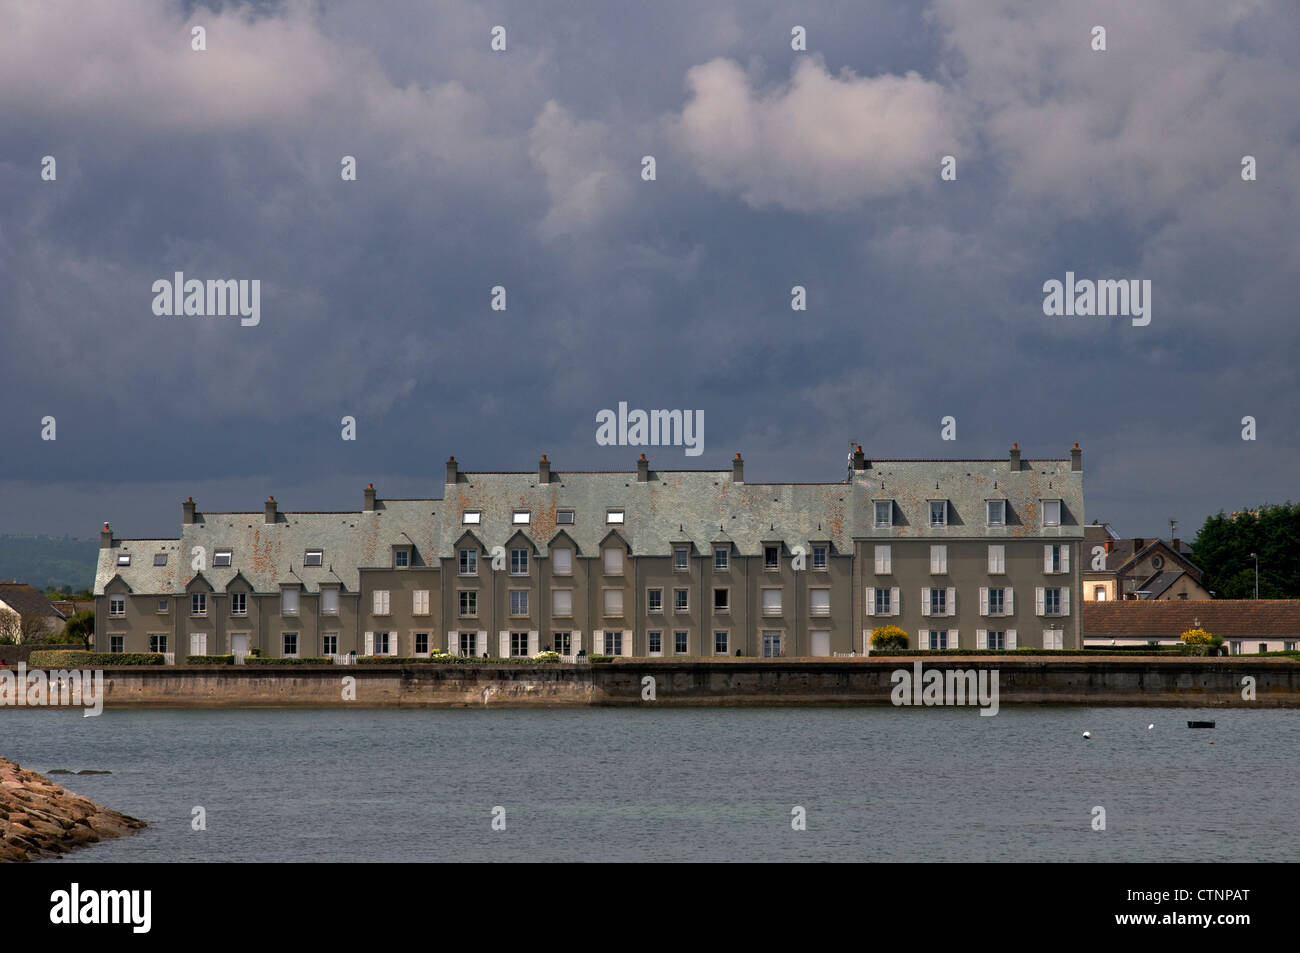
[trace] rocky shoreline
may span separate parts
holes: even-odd
[[[0,862],[15,862],[57,857],[73,849],[98,842],[102,839],[124,836],[146,826],[144,822],[105,808],[54,783],[38,773],[23,769],[17,764],[0,757]]]

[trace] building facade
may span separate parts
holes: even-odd
[[[558,472],[544,455],[533,472],[464,472],[449,458],[442,498],[384,500],[367,486],[360,511],[282,513],[271,497],[260,512],[200,512],[192,499],[183,503],[180,536],[170,539],[118,539],[105,523],[95,585],[97,650],[113,652],[162,651],[181,661],[188,655],[336,656],[353,654],[419,658],[440,651],[479,657],[524,657],[550,647],[566,656],[597,654],[648,657],[818,657],[864,653],[875,627],[898,624],[916,648],[1080,647],[1081,564],[1084,529],[1081,453],[1076,444],[1068,459],[1022,460],[1018,446],[997,460],[868,460],[859,446],[847,481],[835,483],[748,483],[740,453],[729,470],[653,470],[643,453],[632,472]]]

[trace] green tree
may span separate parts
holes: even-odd
[[[72,615],[68,620],[59,641],[66,643],[79,642],[88,650],[92,649],[94,630],[94,610],[83,610]]]
[[[1250,554],[1258,554],[1260,598],[1300,598],[1300,504],[1266,504],[1255,510],[1230,516],[1221,511],[1204,522],[1192,544],[1193,560],[1204,572],[1203,585],[1219,598],[1252,599],[1255,593],[1255,560]]]

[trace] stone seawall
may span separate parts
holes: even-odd
[[[121,667],[104,669],[106,708],[281,707],[568,707],[642,704],[646,677],[654,679],[654,704],[676,706],[851,705],[889,704],[895,669],[912,670],[915,658],[767,660],[631,660],[591,665],[485,665]],[[1085,659],[945,656],[923,660],[923,669],[997,671],[1000,705],[1018,704],[1300,707],[1300,663],[1288,658],[1125,658]],[[1254,678],[1255,700],[1243,700],[1244,678]]]

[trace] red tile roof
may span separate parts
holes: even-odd
[[[1084,601],[1082,618],[1083,630],[1085,638],[1109,636],[1176,636],[1200,623],[1201,627],[1218,636],[1300,636],[1300,600],[1226,600],[1129,600],[1100,602]]]

